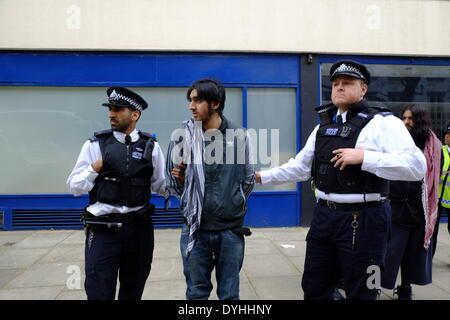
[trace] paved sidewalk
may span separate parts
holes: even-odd
[[[86,299],[83,289],[84,275],[84,232],[77,230],[61,231],[0,231],[0,300],[23,299],[54,300],[65,299],[75,300]],[[241,299],[257,300],[262,299],[278,299],[293,300],[304,299],[300,284],[302,275],[306,244],[305,240],[307,228],[297,228],[252,228],[253,235],[246,238],[246,250],[243,269],[241,273]],[[185,285],[179,249],[179,229],[155,230],[155,253],[151,271],[142,299],[184,299]],[[433,284],[426,286],[412,286],[417,300],[450,300],[450,238],[445,225],[441,224],[437,251],[433,264]],[[385,300],[392,299],[391,291],[383,290],[381,298]],[[214,292],[210,298],[218,299]]]

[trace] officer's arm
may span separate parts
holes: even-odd
[[[375,117],[365,126],[365,136],[362,138],[365,151],[364,154],[364,160],[361,168],[380,177],[388,180],[409,181],[418,181],[423,179],[427,167],[425,158],[422,152],[415,144],[410,134],[400,119],[391,115],[384,117]],[[358,145],[360,137],[356,143]]]
[[[261,184],[278,184],[288,182],[307,181],[311,176],[311,170],[314,157],[316,134],[319,126],[317,125],[309,137],[303,149],[297,154],[295,158],[291,158],[288,162],[279,167],[274,168],[258,172],[256,178],[261,180]]]
[[[165,159],[159,144],[155,141],[152,154],[153,174],[151,180],[151,187],[152,191],[158,193],[166,198],[167,196],[166,192],[165,169]]]
[[[71,193],[76,196],[91,191],[94,186],[95,179],[97,178],[98,174],[91,165],[101,158],[101,154],[98,142],[92,142],[88,140],[85,143],[82,148],[74,168],[68,178],[66,182],[70,192]]]

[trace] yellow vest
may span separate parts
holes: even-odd
[[[440,202],[442,206],[446,208],[450,208],[450,178],[449,171],[450,161],[450,157],[448,149],[446,145],[442,147],[444,159],[441,175],[440,178],[439,191],[438,195],[442,198]],[[442,194],[442,187],[445,183],[444,191]]]

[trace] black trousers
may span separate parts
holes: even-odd
[[[145,284],[150,272],[153,254],[154,242],[154,234],[153,225],[150,219],[143,221],[135,221],[125,224],[123,228],[95,228],[88,231],[86,236],[85,253],[85,288],[88,300],[115,300],[116,291],[117,277],[119,277],[120,287],[118,295],[118,300],[140,300],[144,289]]]
[[[381,273],[384,267],[388,241],[390,235],[391,217],[391,211],[389,202],[376,206],[357,210],[335,210],[319,204],[316,206],[312,222],[306,239],[307,245],[302,285],[305,300],[332,300],[334,296],[334,290],[337,286],[340,279],[345,279],[345,290],[347,299],[374,300],[377,296],[377,286],[369,285],[381,282]],[[352,228],[353,216],[356,212],[358,225],[356,229]],[[379,272],[375,273],[374,268]]]

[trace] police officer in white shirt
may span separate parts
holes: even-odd
[[[152,263],[154,242],[153,227],[151,218],[154,208],[149,202],[152,190],[165,196],[165,160],[159,145],[152,135],[136,130],[136,124],[142,112],[148,106],[144,99],[134,92],[122,87],[112,87],[107,89],[108,103],[102,104],[109,108],[109,116],[111,129],[95,133],[93,137],[84,143],[75,166],[67,181],[70,192],[76,196],[89,192],[90,201],[83,216],[87,232],[85,252],[85,289],[89,300],[115,300],[117,276],[119,275],[120,287],[118,298],[122,300],[140,300]]]
[[[389,237],[391,212],[389,204],[385,199],[388,192],[388,180],[416,181],[423,178],[426,168],[425,158],[416,145],[402,122],[384,107],[370,107],[364,98],[370,82],[370,74],[365,66],[354,61],[339,61],[332,65],[330,72],[330,79],[332,83],[332,103],[315,108],[320,118],[320,124],[316,126],[303,149],[292,159],[282,166],[256,173],[256,181],[266,185],[291,181],[305,181],[312,177],[319,197],[307,237],[307,245],[302,285],[305,299],[334,299],[334,289],[341,277],[345,280],[345,290],[347,299],[359,299],[372,300],[377,298],[377,288],[367,281],[370,276],[380,277],[380,271],[383,267]]]

